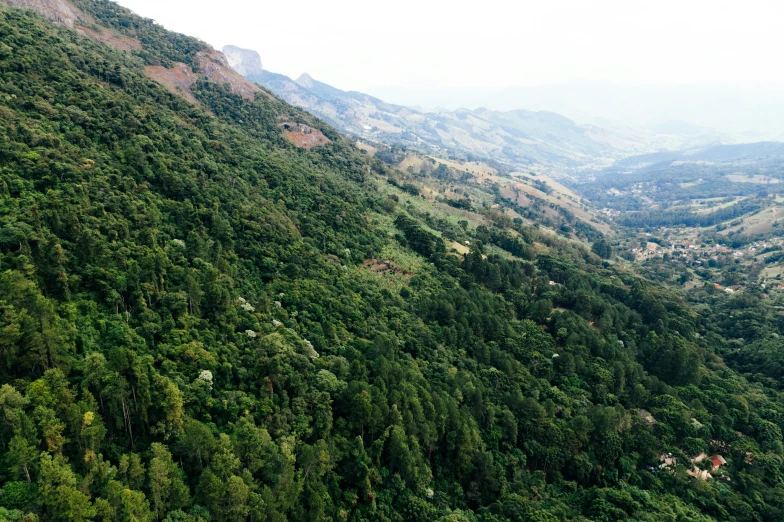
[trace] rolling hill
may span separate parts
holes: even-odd
[[[668,151],[629,157],[620,160],[610,167],[597,171],[583,173],[579,190],[597,206],[628,210],[637,210],[675,206],[701,200],[717,200],[723,198],[735,198],[779,191],[779,184],[784,182],[784,143],[774,142],[760,142],[744,144],[720,145],[696,148],[682,151]]]

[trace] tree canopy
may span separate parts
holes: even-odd
[[[671,292],[603,262],[583,246],[517,223],[462,228],[381,197],[378,190],[390,168],[365,154],[323,123],[265,93],[249,101],[204,78],[191,87],[197,105],[171,93],[145,75],[144,65],[188,62],[201,44],[153,25],[108,2],[79,0],[78,5],[105,26],[140,39],[144,51],[123,53],[23,11],[0,8],[0,519],[163,521],[325,520],[374,521],[694,520],[771,521],[784,519],[784,405],[778,392],[727,367],[721,358],[727,332]],[[727,480],[702,481],[686,475],[688,458],[706,450],[726,457]],[[306,151],[285,140],[279,121],[296,121],[321,130],[332,142]],[[444,236],[464,233],[472,246],[466,254],[447,253]],[[660,468],[663,452],[680,457],[677,467]]]

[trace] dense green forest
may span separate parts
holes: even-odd
[[[694,290],[689,296],[696,306],[712,312],[711,320],[727,341],[716,346],[717,352],[732,366],[752,381],[761,383],[770,388],[780,390],[784,385],[784,346],[780,334],[784,329],[784,317],[780,313],[782,306],[782,296],[771,297],[763,295],[763,288],[751,286],[745,292],[730,296],[709,286]]]
[[[191,66],[199,41],[168,32],[103,0],[79,0],[76,5],[113,30],[140,38],[143,51],[119,52],[25,12],[0,7],[0,520],[85,521],[477,521],[778,521],[784,519],[784,403],[777,389],[760,379],[749,380],[724,363],[729,325],[659,287],[602,260],[584,246],[514,222],[454,228],[436,216],[424,216],[380,194],[390,167],[361,153],[346,139],[305,113],[263,93],[253,102],[234,95],[227,86],[202,80],[192,87],[196,106],[145,77],[143,66],[183,61]],[[300,121],[321,130],[332,142],[309,150],[298,149],[283,137],[279,121]],[[698,480],[686,474],[688,458],[703,452],[725,456],[724,479]],[[388,277],[364,266],[390,252],[417,269]],[[443,243],[447,233],[472,244],[469,255],[450,254]],[[678,456],[677,466],[660,468],[662,453]],[[507,254],[483,254],[492,244]]]

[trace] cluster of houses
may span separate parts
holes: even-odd
[[[655,192],[657,188],[655,185],[650,186],[646,187],[644,183],[638,183],[631,186],[631,188],[623,191],[613,187],[607,190],[606,194],[616,197],[619,196],[624,196],[632,194],[635,195],[642,195],[645,193]]]
[[[717,454],[709,456],[704,452],[690,459],[690,465],[685,473],[697,479],[706,480],[714,478],[712,474],[716,474],[721,467],[726,465],[727,463],[723,456]],[[678,459],[670,453],[660,455],[661,464],[658,468],[673,471],[675,467],[678,463]],[[709,465],[697,466],[702,462],[706,461],[707,458]],[[721,476],[720,479],[729,481],[730,477]]]
[[[710,456],[702,451],[701,453],[690,459],[687,469],[687,474],[695,478],[703,480],[713,479],[722,466],[726,466],[727,462],[723,456],[719,454],[714,454]],[[674,473],[675,469],[678,464],[678,458],[671,453],[664,453],[660,455],[660,464],[658,468],[654,467],[649,468],[650,471],[656,471],[660,470]],[[640,418],[651,425],[658,423],[651,413],[643,409],[638,409],[637,413]],[[716,479],[727,481],[731,479],[722,473]],[[722,444],[718,441],[712,441],[712,445],[727,448],[726,444]],[[700,424],[696,419],[691,420],[698,428]],[[751,454],[747,452],[747,462],[750,462]],[[708,461],[705,465],[701,463]],[[743,436],[740,432],[738,436]]]
[[[711,261],[722,261],[726,263],[733,259],[751,259],[762,260],[761,254],[767,249],[778,247],[784,247],[784,239],[776,238],[771,240],[754,242],[741,249],[732,249],[725,245],[717,244],[708,245],[686,239],[673,243],[667,246],[662,246],[653,242],[648,242],[644,248],[635,248],[632,251],[636,262],[643,263],[649,259],[662,258],[666,255],[672,260],[706,267],[711,266]],[[767,291],[774,290],[784,290],[784,284],[778,281],[763,281],[762,288]],[[715,288],[730,294],[734,293],[741,288],[737,285],[725,287],[715,283]]]
[[[721,287],[723,286],[717,283],[713,283],[714,288],[718,290],[722,290],[726,293],[729,294],[733,294],[740,289],[740,285],[734,285],[726,287]]]
[[[705,258],[717,259],[719,255],[732,256],[733,258],[752,257],[758,256],[766,249],[776,246],[784,246],[784,240],[778,239],[754,242],[741,249],[733,249],[721,244],[705,245],[685,239],[671,244],[665,247],[653,242],[648,242],[646,248],[634,248],[632,251],[639,262],[651,257],[661,257],[666,253],[672,258],[683,258],[687,261],[702,263]]]

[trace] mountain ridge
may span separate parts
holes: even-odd
[[[496,161],[512,170],[524,170],[532,165],[548,165],[560,175],[577,169],[605,167],[618,159],[664,148],[680,147],[691,142],[704,143],[720,139],[712,135],[656,136],[649,131],[625,129],[587,124],[579,125],[567,117],[550,111],[530,111],[521,109],[499,112],[484,108],[424,111],[389,103],[364,93],[338,89],[317,80],[305,73],[295,80],[280,74],[265,71],[247,78],[271,90],[290,103],[303,107],[344,131],[356,136],[392,145],[401,145],[416,148],[424,153],[464,160],[474,158]]]

